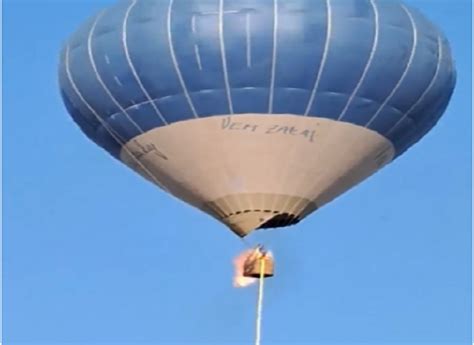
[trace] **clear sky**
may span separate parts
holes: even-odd
[[[139,344],[199,344],[206,345],[251,343],[254,333],[255,288],[236,290],[231,286],[232,257],[244,248],[242,242],[218,222],[160,191],[88,141],[67,114],[59,96],[57,77],[58,54],[62,43],[89,15],[113,1],[5,0],[3,18],[3,308],[3,335],[5,344]],[[407,0],[440,26],[451,42],[458,70],[457,88],[445,116],[423,140],[399,159],[371,178],[291,229],[263,233],[252,240],[265,240],[275,252],[277,259],[277,276],[267,282],[264,311],[263,344],[469,344],[471,329],[471,46],[471,0]]]

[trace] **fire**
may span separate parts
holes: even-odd
[[[260,246],[256,248],[247,250],[238,255],[233,261],[235,273],[234,274],[233,283],[234,287],[241,288],[249,286],[253,284],[258,280],[257,278],[249,277],[244,276],[244,269],[246,264],[250,261],[255,260],[264,255],[272,258],[272,254],[269,252],[264,252]]]
[[[234,274],[233,283],[234,287],[241,288],[249,286],[256,282],[258,280],[255,278],[246,277],[243,275],[244,271],[244,265],[248,258],[253,254],[254,254],[255,250],[247,250],[237,256],[234,260],[234,268],[235,272]]]

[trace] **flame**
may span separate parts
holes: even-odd
[[[243,252],[236,257],[233,262],[235,271],[234,275],[233,282],[234,287],[241,288],[249,286],[255,283],[259,279],[244,276],[244,266],[247,260],[251,259],[255,259],[263,254],[259,247],[254,249],[250,249]],[[272,252],[265,252],[265,256],[273,257]]]
[[[255,249],[251,249],[243,252],[236,257],[233,262],[235,271],[233,281],[233,285],[237,288],[241,288],[249,286],[255,283],[257,280],[256,278],[244,277],[243,275],[244,269],[244,265],[246,261],[250,256],[255,254]]]

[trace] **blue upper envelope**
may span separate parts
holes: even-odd
[[[217,115],[246,113],[287,114],[335,119],[371,129],[388,138],[394,144],[397,157],[417,141],[434,126],[446,108],[455,86],[455,69],[448,42],[440,31],[421,14],[397,1],[369,0],[132,0],[122,2],[101,12],[86,23],[69,39],[62,52],[59,75],[62,95],[71,115],[88,137],[118,158],[123,143],[151,129],[180,121]]]

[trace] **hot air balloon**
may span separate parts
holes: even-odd
[[[294,224],[367,178],[402,154],[425,135],[437,122],[447,107],[455,85],[455,69],[448,42],[442,33],[418,11],[397,1],[360,0],[128,0],[106,9],[88,20],[66,43],[60,57],[59,76],[61,93],[69,113],[82,130],[92,141],[157,186],[224,223],[239,236],[243,237],[256,229],[282,227]]]

